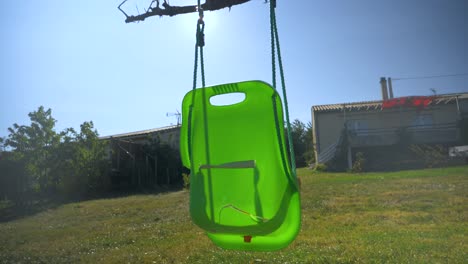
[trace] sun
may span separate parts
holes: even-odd
[[[199,17],[197,13],[190,13],[188,14],[178,15],[174,17],[176,21],[177,27],[177,31],[182,34],[186,34],[191,35],[195,34]],[[204,14],[205,30],[205,34],[215,34],[217,29],[217,22],[220,18],[218,12],[205,12]]]

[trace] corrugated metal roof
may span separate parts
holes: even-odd
[[[367,110],[371,110],[380,109],[382,105],[382,101],[365,101],[363,102],[347,103],[323,105],[313,106],[313,111],[321,112],[322,111],[342,111],[343,109],[350,110],[360,110],[362,109]]]
[[[161,132],[174,129],[180,127],[180,125],[172,125],[174,126],[170,126],[164,127],[151,129],[139,131],[125,133],[112,135],[101,137],[99,138],[102,139],[121,138],[135,137],[142,136],[150,134],[157,132]]]
[[[346,103],[333,104],[321,105],[313,106],[312,108],[314,112],[325,112],[342,111],[346,108],[346,111],[361,111],[378,110],[382,109],[383,100],[377,100],[373,101],[369,101]],[[432,105],[445,104],[456,101],[457,96],[459,100],[463,100],[468,99],[468,93],[460,93],[458,94],[447,94],[437,95],[434,100],[429,104]],[[392,99],[397,99],[396,97]]]

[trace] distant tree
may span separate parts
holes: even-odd
[[[305,152],[305,148],[304,139],[306,131],[305,130],[305,125],[300,120],[296,119],[292,122],[291,127],[291,131],[294,149],[296,160],[296,166],[301,167],[305,166],[305,163],[303,157],[302,157]]]
[[[4,151],[5,145],[4,146],[5,142],[5,139],[2,137],[0,137],[0,153]]]
[[[61,144],[56,150],[54,158],[53,178],[63,194],[73,197],[78,197],[98,193],[106,190],[109,184],[108,173],[107,174],[108,162],[106,156],[107,142],[98,139],[98,132],[94,129],[94,125],[92,121],[80,124],[80,131],[78,134],[73,128],[69,128],[61,132]]]
[[[84,194],[101,190],[106,184],[106,143],[100,140],[92,122],[84,122],[80,127],[79,134],[72,128],[68,128],[60,133],[55,132],[56,121],[52,116],[52,111],[41,106],[37,110],[29,113],[31,125],[21,125],[15,124],[8,129],[10,133],[4,143],[0,142],[9,148],[7,157],[10,162],[3,162],[0,169],[8,170],[5,174],[6,180],[15,191],[15,195],[20,197],[32,191],[44,195],[58,195],[60,190],[62,194]]]
[[[312,126],[310,122],[306,125],[296,118],[291,125],[291,134],[294,148],[294,152],[296,160],[296,165],[299,167],[303,167],[308,165],[314,158],[313,150],[312,145]]]
[[[108,184],[108,182],[106,170],[108,166],[108,161],[106,157],[107,142],[99,140],[99,135],[96,129],[94,129],[94,125],[92,121],[88,122],[84,122],[80,127],[80,132],[77,136],[76,153],[76,158],[75,162],[80,176],[85,177],[87,190],[91,192],[98,192],[103,190]]]
[[[60,142],[60,136],[54,130],[56,121],[51,114],[51,109],[46,110],[41,105],[38,110],[28,114],[32,123],[29,126],[19,125],[15,123],[12,128],[8,128],[10,133],[4,145],[12,148],[13,155],[12,156],[14,160],[24,162],[27,175],[33,178],[33,187],[41,191],[48,191],[51,186],[49,175],[50,160],[51,154]]]

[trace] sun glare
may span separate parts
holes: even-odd
[[[197,24],[199,18],[197,13],[193,13],[191,14],[187,14],[176,16],[178,19],[177,18],[178,24],[178,31],[180,31],[180,33],[187,34],[193,34],[196,32],[196,28]],[[217,12],[205,12],[204,15],[205,29],[205,33],[213,33],[216,29],[217,22],[218,20],[218,14],[215,13]]]

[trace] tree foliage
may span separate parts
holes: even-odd
[[[295,119],[291,125],[291,132],[292,140],[294,148],[294,152],[296,160],[296,166],[301,167],[307,166],[311,163],[315,161],[312,138],[312,125],[309,121],[306,126],[304,123],[297,119]]]
[[[34,183],[33,187],[42,190],[47,191],[51,186],[49,175],[50,159],[51,155],[58,144],[60,140],[59,136],[54,130],[56,121],[51,115],[51,109],[45,110],[42,105],[37,111],[29,113],[29,117],[32,123],[28,126],[15,124],[7,130],[11,132],[5,142],[5,146],[12,148],[13,156],[14,160],[24,162],[27,174],[32,177]]]
[[[13,195],[10,191],[2,189],[2,195],[12,196],[13,199],[33,193],[43,196],[58,195],[75,196],[89,193],[102,188],[105,184],[106,144],[98,139],[98,134],[94,127],[92,122],[84,122],[80,127],[80,131],[76,132],[73,128],[68,128],[58,134],[55,129],[56,120],[52,116],[52,111],[41,106],[37,110],[29,113],[30,125],[19,125],[15,123],[8,129],[9,134],[3,144],[7,147],[9,151],[4,151],[2,157],[1,170],[5,172],[2,177],[3,181],[7,182],[10,188],[15,190]]]
[[[106,142],[99,140],[97,131],[94,128],[93,122],[85,122],[80,125],[80,131],[78,132],[71,128],[64,130],[61,134],[61,143],[55,152],[54,161],[55,159],[54,178],[57,185],[63,193],[71,195],[82,195],[96,193],[106,188],[109,184],[107,173],[106,146]]]

